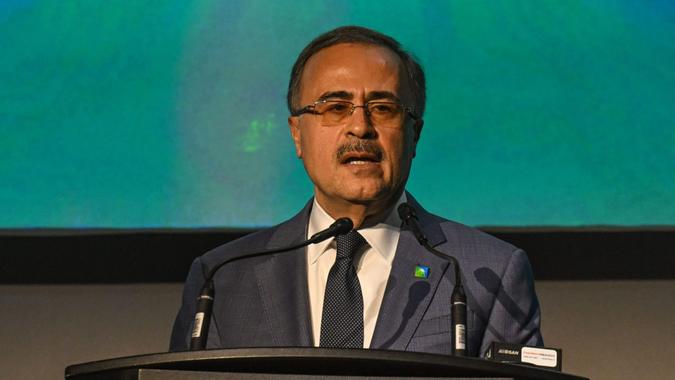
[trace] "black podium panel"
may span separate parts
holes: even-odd
[[[70,366],[66,368],[66,380],[168,380],[277,379],[406,379],[430,378],[441,379],[503,379],[580,380],[584,378],[548,370],[525,366],[497,363],[481,359],[429,354],[376,350],[307,348],[245,348],[235,349],[153,354],[106,360]]]
[[[130,380],[314,380],[318,379],[329,380],[392,380],[396,379],[417,380],[471,380],[475,379],[506,380],[510,380],[514,378],[510,377],[491,377],[487,378],[465,377],[403,377],[361,376],[313,375],[281,374],[249,373],[241,373],[209,372],[166,370],[142,369],[136,371],[128,370],[121,379]],[[115,377],[105,376],[103,377],[96,377],[96,380],[113,380],[120,379],[120,377]]]

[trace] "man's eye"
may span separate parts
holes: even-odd
[[[347,104],[341,103],[327,103],[325,112],[341,113],[346,112],[350,108]]]
[[[396,108],[396,106],[392,104],[384,104],[380,103],[382,104],[373,104],[370,112],[374,113],[383,114],[387,114],[394,113]]]

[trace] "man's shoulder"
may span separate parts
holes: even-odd
[[[478,248],[490,251],[505,252],[512,252],[518,249],[513,245],[476,228],[440,216],[426,210],[410,193],[406,193],[408,201],[413,208],[417,210],[419,221],[425,231],[431,239],[455,249],[460,248]]]
[[[493,265],[501,263],[506,264],[514,253],[521,251],[519,248],[510,243],[500,239],[476,228],[429,213],[427,213],[428,223],[437,225],[440,230],[445,240],[438,246],[441,250],[465,260]]]
[[[208,251],[201,256],[201,260],[207,267],[221,262],[227,259],[251,253],[258,252],[273,248],[288,246],[305,239],[306,231],[306,217],[307,211],[306,208],[293,217],[277,225],[259,230],[223,244]]]
[[[441,220],[440,225],[445,234],[448,239],[453,238],[457,241],[467,244],[474,244],[479,245],[484,248],[488,248],[500,251],[513,251],[519,249],[511,244],[475,227],[468,226],[458,222],[442,218],[438,218]]]
[[[247,253],[265,249],[266,246],[277,227],[275,226],[255,231],[218,246],[208,251],[201,256],[206,261],[210,261],[216,259],[221,259],[229,256]]]

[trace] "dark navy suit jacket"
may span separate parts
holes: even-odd
[[[493,341],[541,345],[539,305],[535,294],[531,269],[526,255],[522,250],[475,229],[440,218],[424,211],[408,193],[408,201],[417,211],[419,221],[431,245],[441,251],[455,256],[460,262],[468,306],[467,325],[467,347],[470,356],[482,356]],[[305,248],[293,252],[240,260],[223,267],[215,277],[215,294],[214,311],[209,333],[207,348],[313,346],[308,296],[307,269]],[[450,300],[455,277],[448,262],[429,253],[419,245],[410,231],[402,229],[370,348],[449,354],[452,346],[450,327]],[[305,239],[312,201],[300,213],[280,225],[260,231],[214,249],[194,261],[185,284],[182,306],[174,324],[170,349],[174,351],[188,350],[196,300],[204,281],[204,274],[227,257],[277,247],[289,246]],[[413,273],[417,264],[431,268],[428,279],[416,278]]]

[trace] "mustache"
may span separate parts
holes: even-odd
[[[359,139],[357,140],[351,140],[346,143],[341,145],[337,150],[336,155],[339,162],[343,160],[344,156],[349,153],[368,153],[374,155],[378,161],[381,161],[384,155],[383,149],[376,143],[372,141],[368,140]]]

